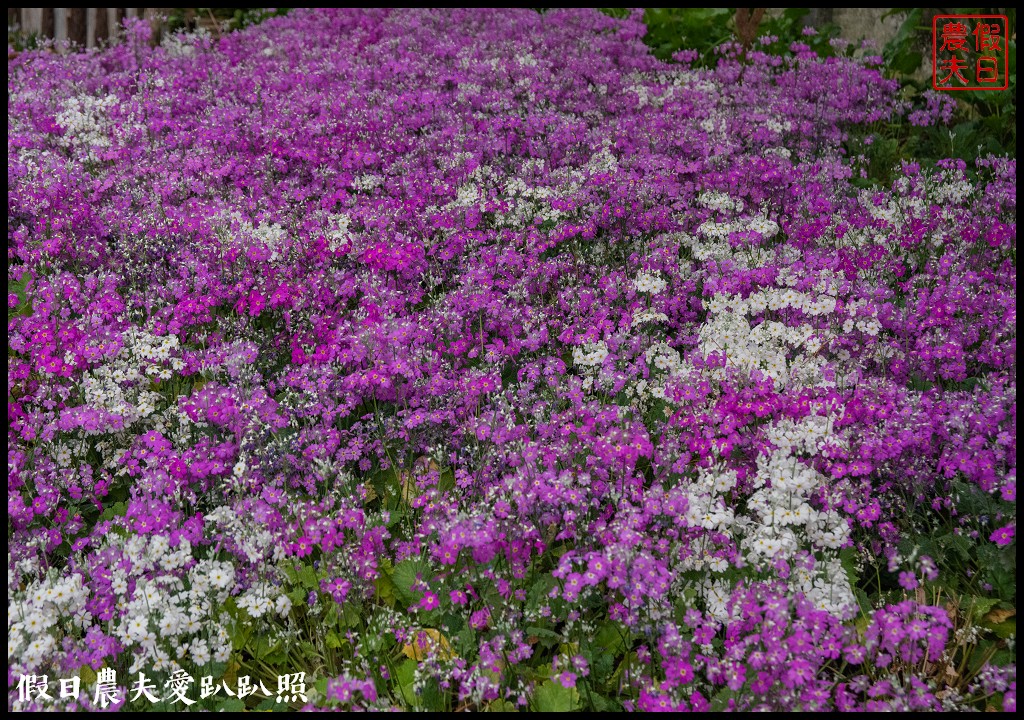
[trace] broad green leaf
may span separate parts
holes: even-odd
[[[595,644],[600,648],[603,653],[617,656],[625,649],[625,645],[622,633],[618,624],[612,621],[608,621],[601,625],[595,637]]]
[[[217,705],[217,711],[224,712],[243,712],[246,708],[245,703],[241,700],[237,698],[229,698],[222,699]]]
[[[548,680],[540,685],[534,693],[533,704],[536,711],[543,712],[568,712],[579,708],[579,692],[574,688],[566,688],[559,682]]]
[[[996,636],[1004,640],[1016,635],[1016,618],[1012,618],[998,624],[990,626],[986,625],[988,627],[994,632]]]
[[[1000,602],[998,598],[994,598],[972,597],[970,605],[970,609],[972,616],[975,620],[979,620],[995,607]]]
[[[486,705],[482,710],[485,712],[517,712],[518,710],[516,706],[508,700],[498,699]]]
[[[416,661],[409,659],[405,659],[398,667],[395,674],[395,679],[403,700],[409,706],[417,706],[417,696],[412,690],[414,675],[417,665]]]
[[[736,693],[727,687],[725,687],[718,691],[711,699],[711,711],[715,712],[719,712],[727,710],[729,701],[730,700],[736,697]]]
[[[318,585],[316,573],[311,566],[302,566],[298,573],[299,580],[306,589],[315,589]]]
[[[411,589],[418,577],[423,580],[429,579],[429,567],[424,561],[409,559],[401,562],[396,565],[391,579],[395,587],[398,599],[407,604],[411,603],[415,597],[415,593]]]

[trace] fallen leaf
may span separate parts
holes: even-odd
[[[427,628],[418,631],[412,643],[403,646],[402,651],[407,657],[418,662],[424,659],[431,654],[435,655],[443,660],[449,660],[456,657],[448,640],[437,629]]]
[[[369,503],[378,498],[378,495],[375,490],[371,483],[368,482],[363,485],[364,490],[364,494],[363,501],[364,505]]]
[[[1007,609],[995,608],[986,614],[983,619],[988,622],[994,625],[998,625],[1010,618],[1015,616],[1015,609]]]

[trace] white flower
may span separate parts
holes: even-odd
[[[667,286],[667,282],[661,277],[660,272],[649,273],[647,272],[640,272],[634,282],[634,286],[638,292],[649,293],[656,295],[662,292]]]
[[[728,306],[728,300],[727,296],[721,294],[717,294],[707,303],[707,308],[710,313],[717,314],[724,312]]]
[[[736,228],[736,224],[730,222],[722,223],[717,223],[713,221],[705,221],[698,229],[699,233],[709,238],[725,240]]]
[[[728,491],[735,487],[737,480],[737,473],[733,470],[727,470],[715,476],[713,488],[716,492],[723,493]]]
[[[758,233],[766,238],[774,237],[779,231],[779,227],[777,223],[764,217],[756,217],[749,222],[748,228]]]
[[[128,621],[125,633],[129,639],[137,641],[142,640],[148,633],[148,625],[145,619],[140,616],[135,616]]]
[[[231,647],[229,642],[226,639],[221,641],[220,645],[213,651],[213,658],[215,662],[222,663],[227,662],[231,654]]]
[[[573,358],[574,364],[583,367],[594,367],[602,365],[605,359],[609,354],[607,346],[603,341],[599,341],[591,343],[587,343],[580,347],[573,348]]]
[[[215,587],[222,589],[228,588],[233,580],[234,572],[229,563],[222,563],[210,572],[210,580]]]
[[[197,639],[192,641],[189,647],[192,660],[197,666],[202,666],[208,663],[211,658],[209,647],[205,639]]]
[[[636,315],[631,322],[631,327],[635,327],[648,322],[665,322],[668,320],[668,316],[663,313],[652,310],[644,310]]]
[[[168,610],[161,619],[158,624],[160,631],[161,637],[168,637],[177,634],[181,626],[181,614],[172,610]]]

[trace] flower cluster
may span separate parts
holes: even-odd
[[[957,710],[997,701],[1015,707],[1014,624],[1002,616],[1015,601],[1015,160],[991,157],[927,170],[905,162],[892,186],[867,188],[845,146],[850,134],[907,112],[875,58],[785,56],[727,46],[713,70],[659,62],[642,42],[641,18],[613,19],[595,11],[301,9],[233,34],[176,36],[152,47],[144,26],[131,24],[125,44],[75,56],[26,51],[9,60],[9,705],[44,710],[47,702],[13,692],[18,674],[118,667],[155,674],[308,673],[311,706],[351,709],[572,709]],[[964,596],[979,600],[968,631],[937,593],[952,558],[963,567]],[[948,117],[948,102],[928,96],[928,122]]]

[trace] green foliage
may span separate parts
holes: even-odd
[[[41,49],[44,38],[38,33],[29,33],[25,32],[19,28],[8,26],[8,38],[9,52],[20,52]]]
[[[958,158],[967,162],[970,171],[976,158],[990,154],[1016,156],[1016,41],[1011,39],[1008,43],[1009,63],[1009,88],[1005,90],[987,90],[950,93],[957,106],[949,125],[915,126],[908,121],[907,114],[890,122],[880,124],[863,135],[851,139],[850,153],[863,155],[867,163],[865,185],[888,185],[901,159],[912,159],[927,167],[944,158]],[[926,9],[895,9],[887,15],[903,17],[899,30],[882,50],[885,73],[900,82],[905,99],[916,108],[926,103],[925,93],[932,90],[932,77],[926,70],[932,49],[933,31],[930,19],[937,14],[1002,14],[1008,17],[1008,37],[1015,38],[1016,10],[1011,8],[990,8]]]
[[[805,35],[804,30],[810,25],[807,21],[809,10],[805,8],[788,8],[778,15],[766,16],[759,27],[758,36],[765,38],[775,38],[768,44],[759,44],[759,49],[778,55],[792,54],[791,45],[796,42],[807,46],[821,57],[831,57],[836,55],[837,51],[830,41],[839,36],[840,28],[834,23],[826,23],[814,28],[815,34]]]
[[[924,47],[919,41],[919,34],[922,29],[927,29],[923,23],[923,10],[919,8],[889,11],[885,18],[899,13],[904,13],[905,17],[893,39],[888,42],[884,48],[882,56],[886,66],[891,72],[909,76],[920,68],[924,58]]]
[[[195,673],[233,682],[239,674],[268,679],[276,672],[308,671],[310,678],[338,677],[354,659],[353,630],[362,629],[366,645],[357,649],[387,664],[387,674],[377,677],[378,688],[399,706],[434,711],[452,710],[450,697],[433,681],[417,682],[418,658],[405,656],[393,633],[365,633],[370,618],[399,616],[420,600],[424,583],[444,583],[431,575],[430,563],[413,558],[393,564],[382,561],[372,596],[335,604],[317,590],[328,577],[315,554],[301,562],[281,564],[282,592],[292,603],[287,615],[253,618],[230,598],[224,606],[230,622],[231,660],[225,665],[212,664]],[[1008,504],[967,483],[953,483],[956,514],[918,504],[908,496],[901,554],[905,559],[933,558],[940,577],[929,590],[953,599],[965,622],[980,630],[981,642],[958,650],[968,668],[980,668],[984,658],[1013,662],[1006,640],[1015,637],[1015,543],[1003,548],[988,539],[995,526],[989,519],[1009,514]],[[544,712],[621,710],[620,704],[604,695],[620,692],[638,661],[638,645],[623,624],[606,618],[585,618],[597,631],[580,637],[540,615],[539,609],[551,603],[556,581],[547,574],[530,583],[522,601],[531,619],[522,629],[534,651],[529,662],[512,671],[534,687],[529,709]],[[901,160],[913,159],[927,165],[947,156],[972,160],[988,152],[1015,155],[1015,42],[1010,42],[1010,91],[957,93],[958,106],[952,127],[916,127],[901,116],[850,139],[847,150],[865,158],[865,184],[886,183]],[[716,49],[735,39],[735,21],[732,9],[648,8],[643,15],[648,31],[645,40],[657,57],[667,60],[683,48],[697,51],[696,65],[714,66],[721,56]],[[922,102],[931,78],[919,78],[930,30],[925,9],[906,9],[897,35],[882,52],[885,73],[899,80],[910,103]],[[395,465],[360,476],[348,493],[364,492],[367,512],[389,511],[387,526],[397,536],[413,513],[414,482]],[[790,56],[796,42],[825,57],[844,51],[831,43],[840,30],[831,24],[805,36],[807,9],[791,8],[763,20],[757,35],[771,39],[755,45],[758,50]],[[881,559],[860,557],[852,547],[839,553],[843,569],[856,592],[864,618],[880,603],[906,596]],[[424,627],[442,629],[457,654],[468,655],[479,648],[479,637],[459,617],[439,610],[415,614]],[[198,8],[196,13],[214,18],[229,30],[241,29],[289,11],[254,8]],[[579,653],[591,670],[571,688],[551,676],[552,659]],[[286,710],[280,703],[217,696],[203,700],[195,709],[237,711],[247,709]],[[986,382],[983,377],[932,382],[916,375],[908,384],[913,391],[970,391]],[[393,408],[364,404],[336,421],[338,429],[345,432],[368,416],[394,415]],[[27,276],[8,285],[18,302],[9,308],[9,318],[32,315]],[[90,510],[106,520],[125,515],[127,489],[115,485],[101,510]],[[159,387],[170,403],[206,381],[196,376],[175,379]],[[283,324],[280,313],[265,311],[253,325],[269,335]],[[712,710],[726,709],[737,693],[725,688],[710,698]],[[516,711],[518,706],[501,698],[475,710]],[[439,469],[441,491],[452,490],[455,481],[450,469]],[[478,587],[484,606],[499,597],[494,587]],[[182,29],[195,14],[178,11],[169,21]],[[667,404],[660,400],[650,407],[649,418],[663,418]],[[507,385],[517,375],[518,367],[510,362],[501,373]],[[273,376],[286,364],[282,355],[264,369]],[[566,548],[553,545],[543,562],[553,562]],[[625,8],[603,9],[616,18],[629,16]],[[983,518],[969,528],[957,518]],[[299,431],[290,428],[279,433],[282,440]],[[282,389],[276,399],[285,402],[290,392]],[[311,639],[297,644],[288,639],[298,637]],[[225,320],[234,311],[224,307]],[[571,366],[571,353],[562,358]]]
[[[699,53],[694,65],[707,67],[716,65],[719,55],[717,51],[723,44],[736,40],[735,8],[646,8],[643,17],[648,32],[643,40],[661,60],[670,60],[673,54],[682,50],[692,50]],[[805,8],[788,8],[777,14],[765,15],[758,27],[757,37],[770,38],[770,42],[757,44],[756,48],[776,54],[785,55],[791,53],[790,46],[795,42],[806,44],[821,56],[829,56],[836,53],[828,42],[839,34],[839,27],[830,23],[818,28],[816,34],[808,36],[803,35],[809,10]],[[631,12],[625,8],[600,8],[611,17],[624,18]]]
[[[644,14],[644,21],[648,28],[648,32],[645,41],[659,58],[668,59],[674,53],[682,49],[693,49],[698,51],[702,57],[708,57],[714,48],[731,39],[733,32],[731,25],[733,13],[727,8],[647,8]]]
[[[218,28],[222,28],[228,31],[236,31],[250,26],[257,25],[270,18],[287,14],[291,8],[172,8],[167,19],[167,29],[171,31],[189,31],[194,30],[199,21],[208,20],[216,21]]]
[[[535,692],[533,700],[533,709],[540,712],[566,712],[579,709],[580,705],[579,692],[574,688],[567,688],[557,681],[548,680],[541,684]]]
[[[994,651],[1005,649],[1005,640],[1015,633],[1016,581],[1016,543],[1000,546],[988,538],[1000,525],[1000,518],[1012,517],[1012,503],[1000,499],[967,482],[953,481],[949,494],[955,501],[955,512],[915,501],[913,497],[905,497],[906,512],[899,530],[904,537],[898,548],[905,567],[913,569],[921,558],[930,558],[937,570],[938,579],[925,583],[927,590],[946,599],[960,610],[964,622],[977,627],[984,642],[965,652],[965,659],[973,663],[972,655],[988,648]],[[896,572],[889,572],[883,558],[868,558],[870,568],[860,574],[858,597],[862,600],[893,602],[902,599],[907,592],[896,583]],[[851,572],[854,568],[853,558],[843,557],[844,565]]]
[[[429,567],[427,563],[412,559],[402,561],[395,566],[391,578],[394,587],[399,600],[407,605],[412,603],[416,598],[416,594],[412,587],[417,580],[426,580]]]
[[[27,288],[30,276],[26,273],[21,279],[9,283],[8,290],[8,294],[16,295],[17,299],[17,304],[13,306],[9,306],[8,312],[9,320],[16,316],[22,316],[26,317],[31,316],[33,312],[31,299],[28,297]]]
[[[938,13],[985,14],[1005,14],[1009,22],[1008,37],[1015,38],[1016,12],[1013,8],[990,9],[979,8],[939,9],[906,8],[893,10],[887,15],[903,18],[896,34],[882,50],[884,75],[899,81],[909,110],[850,137],[847,148],[852,156],[862,156],[865,176],[859,181],[862,186],[888,185],[901,161],[911,159],[928,168],[946,157],[966,160],[970,169],[976,157],[990,154],[1016,156],[1016,41],[1009,41],[1009,89],[1002,91],[965,91],[952,94],[957,106],[950,124],[915,125],[907,120],[911,111],[927,104],[926,92],[932,90],[932,77],[923,70],[931,52],[932,34],[931,18]],[[735,9],[713,8],[647,8],[642,16],[648,30],[644,40],[656,56],[667,61],[683,49],[697,52],[693,65],[712,68],[718,62],[722,45],[736,40]],[[814,34],[804,35],[809,9],[789,8],[779,13],[766,14],[758,27],[754,49],[782,56],[792,55],[794,43],[808,47],[821,57],[854,52],[857,43],[833,44],[841,29],[832,22],[816,27]],[[630,15],[628,8],[601,8],[602,12],[619,19]]]
[[[259,24],[270,18],[280,16],[287,14],[290,8],[219,8],[211,10],[224,12],[229,11],[232,13],[228,19],[228,29],[232,31],[239,30],[251,26]]]

